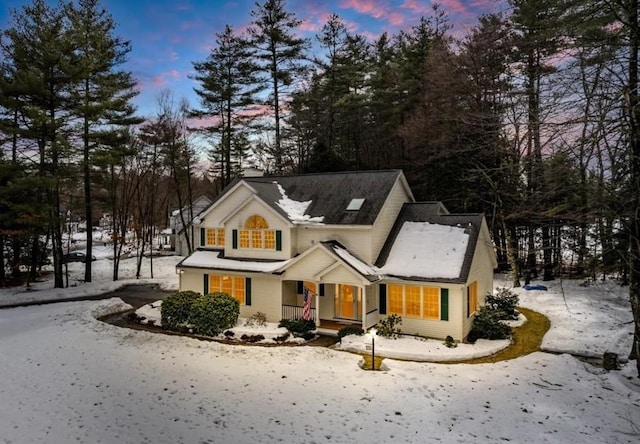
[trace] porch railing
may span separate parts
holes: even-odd
[[[303,319],[303,306],[286,305],[282,304],[282,319]],[[313,320],[316,319],[316,308],[310,308],[309,319]]]

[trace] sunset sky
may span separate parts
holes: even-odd
[[[103,4],[118,24],[116,34],[131,41],[132,49],[125,69],[132,71],[139,83],[140,94],[136,101],[141,115],[148,116],[154,115],[155,99],[161,90],[167,88],[173,90],[177,98],[186,97],[195,107],[196,103],[193,92],[194,82],[187,78],[193,71],[192,62],[205,59],[215,41],[215,33],[222,31],[225,24],[230,24],[237,30],[246,29],[251,21],[250,11],[256,6],[254,0],[103,0]],[[421,16],[429,15],[432,6],[430,0],[287,0],[287,8],[303,21],[299,32],[304,36],[313,39],[331,13],[336,13],[346,22],[350,30],[374,39],[384,31],[394,34],[401,29],[406,29],[418,22]],[[468,28],[476,24],[477,16],[482,13],[499,11],[506,9],[506,0],[442,0],[438,2],[449,15],[450,21],[459,35],[463,35]],[[9,10],[31,2],[23,0],[0,0],[0,28],[5,29],[9,22]]]

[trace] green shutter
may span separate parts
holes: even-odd
[[[449,303],[448,299],[448,295],[449,291],[445,288],[441,288],[441,320],[446,321],[450,320],[449,319],[448,311],[449,311],[448,303]]]
[[[206,240],[205,233],[205,228],[200,228],[200,246],[205,246],[205,238]]]
[[[245,278],[245,305],[250,307],[251,303],[251,278],[246,277],[248,278]]]
[[[387,300],[387,288],[386,284],[380,284],[379,287],[379,313],[382,314],[386,314],[387,312],[386,306]]]
[[[297,288],[296,293],[299,295],[303,294],[304,281],[297,281]]]
[[[208,274],[204,274],[203,291],[203,295],[207,295],[209,292],[209,276]]]
[[[281,251],[282,249],[282,234],[281,230],[276,230],[275,234],[276,238],[276,251]]]
[[[233,249],[237,249],[238,247],[238,232],[235,228],[233,231],[232,229],[232,247]]]
[[[325,296],[325,284],[320,284],[319,287],[319,296]]]

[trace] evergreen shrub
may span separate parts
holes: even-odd
[[[282,319],[279,324],[279,327],[283,327],[287,329],[294,337],[301,337],[307,339],[311,339],[314,335],[310,332],[313,332],[316,328],[315,322],[313,320],[293,319]]]
[[[492,340],[501,339],[508,339],[511,335],[511,327],[501,322],[501,312],[495,310],[487,306],[482,306],[475,315],[472,328],[467,338],[468,342],[474,342],[478,339],[488,339]]]
[[[377,334],[383,337],[393,339],[397,339],[401,332],[399,325],[402,324],[402,317],[396,314],[393,314],[388,316],[377,324]]]
[[[341,328],[338,332],[338,336],[339,340],[340,340],[346,336],[351,335],[356,335],[360,336],[364,335],[364,331],[361,327],[355,326],[349,326]]]
[[[201,295],[200,293],[189,291],[179,291],[173,293],[164,299],[160,308],[162,326],[167,329],[176,330],[190,322],[191,309],[193,304]]]
[[[226,293],[213,293],[197,298],[193,303],[190,316],[190,321],[192,325],[194,333],[209,336],[217,336],[225,330],[236,326],[239,314],[239,301]]]
[[[518,295],[509,289],[500,287],[496,291],[496,295],[488,294],[485,299],[485,302],[488,307],[497,312],[500,319],[509,320],[518,320],[518,313],[516,310],[519,300]]]

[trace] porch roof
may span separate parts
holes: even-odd
[[[269,273],[273,273],[287,264],[291,260],[279,261],[262,261],[253,259],[249,260],[243,259],[234,259],[222,257],[222,252],[217,250],[200,250],[196,251],[176,265],[176,268],[198,268],[243,271]]]

